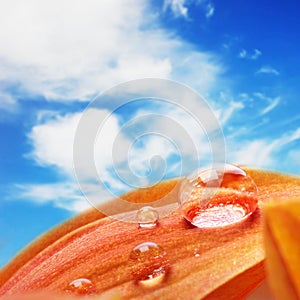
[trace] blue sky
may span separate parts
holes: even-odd
[[[73,172],[72,149],[75,131],[83,111],[94,97],[103,91],[125,81],[148,77],[172,79],[191,87],[204,97],[212,108],[222,127],[227,149],[226,153],[227,161],[299,175],[300,163],[300,71],[300,4],[296,1],[245,1],[173,0],[157,1],[135,0],[84,1],[58,0],[51,1],[23,0],[0,1],[0,132],[2,141],[0,151],[1,216],[0,265],[4,265],[25,245],[41,233],[89,206],[80,191]],[[131,166],[144,176],[149,171],[148,158],[158,153],[169,162],[167,176],[176,176],[180,170],[177,165],[172,165],[178,158],[176,147],[156,138],[140,140],[131,154]],[[123,121],[131,118],[132,110],[124,110],[111,116],[104,140],[111,147]],[[110,153],[104,150],[98,161],[98,169],[107,185],[114,187],[116,193],[122,191],[123,187],[117,183],[107,159]],[[147,111],[169,114],[189,127],[188,120],[176,111],[153,103],[139,108],[134,112],[140,116]],[[121,151],[119,164],[127,159]],[[124,137],[124,145],[128,145],[128,140]],[[95,187],[89,186],[91,193]]]

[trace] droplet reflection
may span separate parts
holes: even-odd
[[[252,178],[246,174],[246,172],[238,167],[233,165],[226,164],[224,168],[216,169],[209,169],[201,171],[189,179],[185,179],[181,186],[179,197],[181,211],[185,219],[200,228],[209,228],[229,225],[244,220],[252,214],[257,207],[257,187]]]

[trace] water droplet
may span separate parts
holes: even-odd
[[[159,284],[164,280],[167,273],[169,269],[169,262],[167,258],[167,252],[160,246],[155,243],[151,242],[146,242],[136,246],[130,253],[130,258],[132,262],[132,274],[135,280],[140,284],[146,287],[153,287]]]
[[[236,166],[227,164],[223,168],[217,169],[209,169],[198,172],[190,178],[183,180],[179,194],[179,199],[181,211],[185,219],[194,225],[200,228],[211,228],[229,225],[244,220],[252,214],[257,207],[257,186],[251,177],[247,175],[245,171]]]
[[[159,214],[158,213],[155,209],[150,206],[146,206],[138,210],[136,217],[140,227],[145,228],[150,228],[156,226],[157,222],[159,218]]]
[[[94,294],[97,292],[96,287],[89,279],[83,278],[79,278],[75,280],[74,280],[71,282],[66,290],[71,293],[77,295],[89,295]]]
[[[196,257],[200,257],[200,249],[199,248],[195,248],[194,251],[194,256]]]

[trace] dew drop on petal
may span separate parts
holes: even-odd
[[[157,222],[158,222],[159,216],[158,212],[153,208],[150,206],[145,206],[138,210],[137,213],[136,217],[140,227],[145,228],[150,228],[156,226]]]
[[[145,242],[134,247],[130,254],[130,259],[132,263],[132,273],[134,280],[144,287],[154,287],[163,282],[169,269],[169,262],[167,258],[167,252],[160,246],[155,243],[151,242]]]
[[[223,168],[217,169],[211,169],[203,170],[198,172],[190,178],[183,180],[179,193],[179,201],[181,212],[185,219],[194,225],[200,228],[207,228],[220,227],[236,223],[246,219],[257,209],[257,194],[258,190],[256,185],[252,178],[247,175],[245,171],[234,165],[226,164]]]
[[[66,290],[66,291],[76,295],[89,295],[94,294],[97,292],[96,287],[89,279],[84,278],[80,278],[73,280],[68,286]]]
[[[199,248],[195,248],[193,253],[194,255],[194,257],[200,257],[200,249]]]

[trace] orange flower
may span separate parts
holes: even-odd
[[[228,227],[203,229],[193,227],[183,219],[179,210],[160,220],[158,225],[153,228],[139,228],[134,224],[124,223],[108,218],[95,209],[81,214],[41,237],[22,252],[0,272],[0,295],[6,297],[11,295],[12,299],[22,299],[18,295],[39,292],[50,294],[53,300],[53,293],[65,295],[66,299],[76,291],[80,294],[85,292],[99,299],[243,299],[262,283],[266,277],[264,262],[265,254],[263,239],[263,226],[262,203],[270,203],[266,208],[266,237],[267,253],[270,258],[270,270],[277,270],[271,282],[276,282],[279,271],[285,270],[287,274],[282,275],[284,279],[281,291],[292,286],[295,293],[299,293],[299,242],[295,242],[295,238],[299,240],[299,202],[285,202],[291,199],[300,199],[300,179],[270,172],[248,170],[248,174],[254,179],[259,189],[259,205],[255,213],[245,221]],[[123,196],[127,201],[138,202],[150,202],[173,189],[177,181],[169,181],[145,190],[138,190]],[[149,241],[147,254],[142,253],[140,257],[136,246]],[[143,278],[151,278],[151,272],[157,272],[159,280],[144,281]],[[177,190],[169,194],[170,202],[177,202]],[[75,279],[86,278],[85,285],[71,284]],[[141,263],[142,259],[148,255],[152,256],[150,265]],[[279,199],[281,204],[276,206],[272,205],[275,199]],[[48,296],[43,295],[36,298],[46,300]],[[280,230],[281,226],[292,232]],[[274,263],[280,261],[282,265]]]

